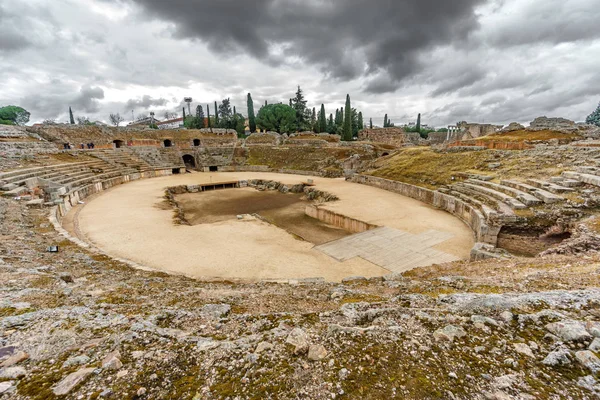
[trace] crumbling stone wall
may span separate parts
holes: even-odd
[[[377,143],[381,143],[391,145],[395,147],[401,147],[409,145],[415,145],[419,143],[420,137],[418,133],[406,132],[403,129],[395,127],[383,128],[365,129],[359,132],[358,137],[360,141],[369,141]]]

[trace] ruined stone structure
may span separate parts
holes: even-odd
[[[418,133],[408,132],[404,132],[403,129],[394,127],[390,128],[383,128],[365,129],[359,132],[359,140],[385,144],[396,147],[415,145],[419,143],[420,137]]]

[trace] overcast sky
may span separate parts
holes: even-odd
[[[596,0],[198,0],[0,0],[0,105],[17,104],[31,112],[31,123],[49,119],[66,122],[70,105],[76,115],[107,121],[110,112],[118,112],[128,118],[153,111],[161,119],[165,110],[180,111],[184,95],[205,106],[227,97],[246,116],[246,94],[251,91],[257,111],[263,102],[287,102],[300,84],[312,108],[324,103],[328,114],[344,104],[346,92],[351,95],[353,105],[380,126],[386,112],[396,124],[415,121],[417,113],[422,113],[423,123],[440,127],[460,121],[506,124],[513,121],[527,123],[540,115],[564,117],[581,122],[600,102],[600,8]]]

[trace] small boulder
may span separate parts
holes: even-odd
[[[513,346],[516,352],[531,358],[535,358],[535,356],[532,351],[530,347],[527,344],[523,343],[513,343]]]
[[[13,365],[17,364],[29,358],[29,354],[26,354],[28,353],[22,351],[18,351],[18,352],[14,354],[0,364],[0,367],[9,367]]]
[[[64,378],[54,387],[53,392],[55,395],[60,396],[68,394],[71,390],[79,384],[85,381],[94,370],[94,368],[82,368],[68,375]]]
[[[228,304],[205,304],[200,311],[204,314],[213,318],[221,318],[227,316],[231,310],[231,306]]]
[[[70,273],[60,273],[59,278],[66,283],[73,283],[74,281],[74,279]]]
[[[549,366],[563,366],[571,364],[571,355],[568,349],[564,348],[560,348],[553,351],[546,356],[542,363]]]
[[[575,353],[575,357],[579,363],[590,370],[593,374],[600,372],[600,360],[595,354],[588,350],[580,351]]]
[[[27,373],[27,372],[24,368],[20,367],[10,367],[0,370],[0,379],[7,379],[9,380],[14,379],[18,379],[24,377]]]
[[[314,361],[318,361],[322,360],[327,357],[328,352],[327,351],[323,345],[317,344],[319,345],[310,345],[308,353],[308,359]]]
[[[600,338],[595,338],[592,342],[588,348],[590,350],[596,352],[600,352]]]
[[[470,320],[474,323],[479,323],[487,325],[498,326],[498,322],[495,320],[491,318],[485,316],[479,315],[472,315]]]
[[[290,333],[286,339],[286,343],[294,346],[294,354],[299,355],[307,352],[309,347],[308,336],[305,331],[299,328],[294,328]]]
[[[63,364],[63,368],[69,367],[73,365],[83,365],[87,364],[90,360],[89,356],[84,355],[81,355],[77,356],[69,357]]]
[[[264,341],[263,341],[259,343],[256,348],[255,351],[256,354],[259,354],[267,350],[269,350],[273,348],[273,346],[271,343]]]
[[[562,321],[548,324],[545,327],[546,329],[566,342],[581,341],[586,340],[591,338],[591,336],[587,331],[585,325],[581,322],[573,320],[566,320]]]
[[[121,356],[119,351],[117,350],[108,354],[102,361],[102,368],[105,369],[113,370],[117,370],[121,369],[123,365],[120,359]]]
[[[467,335],[466,331],[462,327],[453,325],[447,325],[446,327],[436,330],[433,335],[436,340],[453,342],[455,338],[461,338]]]

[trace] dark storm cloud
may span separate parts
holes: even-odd
[[[159,98],[155,99],[148,95],[144,95],[141,99],[131,99],[127,101],[125,105],[125,109],[129,110],[139,108],[147,109],[154,106],[165,106],[169,100],[163,98]]]
[[[93,113],[97,112],[100,108],[99,100],[104,99],[104,90],[99,87],[93,87],[86,85],[81,88],[79,93],[72,102],[73,106],[77,107],[77,108],[89,113]]]
[[[28,47],[32,45],[31,41],[26,37],[22,26],[19,26],[19,19],[17,14],[9,11],[9,7],[6,5],[0,4],[0,53],[5,52],[17,51]]]
[[[176,37],[205,41],[213,51],[226,55],[232,55],[242,52],[272,65],[287,63],[298,58],[307,63],[318,65],[326,75],[343,80],[349,80],[365,75],[387,74],[390,78],[386,85],[380,79],[365,87],[366,91],[380,93],[395,90],[403,80],[419,68],[418,55],[430,48],[466,38],[470,32],[479,26],[473,9],[485,0],[383,0],[375,2],[360,0],[301,1],[295,0],[218,0],[173,0],[168,2],[161,0],[129,0],[139,5],[153,18],[174,23]]]

